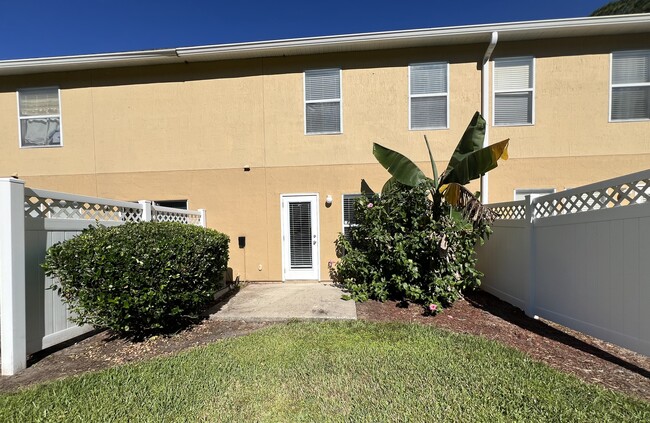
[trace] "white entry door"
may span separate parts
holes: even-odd
[[[318,194],[298,194],[294,195],[281,195],[283,278],[283,280],[319,280],[320,276],[319,255],[319,245]]]

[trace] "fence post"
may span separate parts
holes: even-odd
[[[200,226],[205,227],[203,228],[207,227],[207,221],[206,210],[204,209],[198,209],[198,210],[200,214]]]
[[[25,230],[24,181],[12,178],[0,178],[0,328],[0,342],[2,375],[13,375],[17,372],[26,368],[26,326],[25,285]]]
[[[534,222],[535,220],[535,207],[533,201],[534,201],[529,194],[525,196],[526,204],[526,216],[527,232],[526,237],[527,243],[526,247],[528,252],[526,281],[528,290],[527,294],[526,314],[531,317],[533,317],[537,314],[535,301],[536,291],[536,251],[535,228]]]
[[[148,222],[152,220],[152,202],[149,200],[140,200],[139,202],[143,207],[142,217],[142,221]]]

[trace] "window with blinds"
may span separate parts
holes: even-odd
[[[342,133],[341,117],[342,113],[341,107],[342,103],[341,98],[341,69],[321,69],[305,71],[304,75],[305,109],[305,134],[325,134]]]
[[[20,147],[41,147],[62,146],[59,89],[55,87],[44,88],[24,89],[18,91],[18,104],[20,143]]]
[[[343,197],[343,228],[342,226],[344,236],[349,239],[350,228],[357,224],[354,211],[356,201],[363,196],[360,194],[344,194]]]
[[[291,269],[312,268],[312,243],[311,202],[291,202],[289,205],[289,228]]]
[[[448,127],[448,63],[444,62],[437,62],[435,63],[429,63],[413,64],[409,66],[409,129],[413,130],[426,129],[444,129]]]
[[[634,120],[645,120],[650,119],[650,50],[642,51],[624,51],[612,53],[611,62],[611,70],[610,121]]]
[[[493,91],[494,95],[493,102],[493,124],[496,126],[529,125],[534,123],[534,59],[530,57],[518,57],[494,59]]]

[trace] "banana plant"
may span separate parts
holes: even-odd
[[[485,134],[486,122],[479,112],[476,112],[460,140],[444,172],[439,177],[429,144],[428,139],[424,137],[428,151],[433,175],[433,179],[426,176],[410,159],[395,151],[373,142],[373,154],[379,162],[392,176],[385,184],[382,190],[382,194],[389,192],[399,184],[414,187],[420,184],[428,184],[435,205],[439,203],[442,196],[452,206],[463,211],[466,217],[472,220],[488,219],[493,220],[492,212],[483,206],[480,202],[464,185],[497,167],[499,159],[507,160],[509,139],[504,140],[483,148]]]

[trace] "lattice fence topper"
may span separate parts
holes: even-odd
[[[643,203],[650,201],[650,178],[646,178],[628,182],[623,182],[612,186],[595,189],[568,195],[558,198],[554,195],[540,197],[535,200],[535,217],[547,217],[559,215],[570,214],[587,211],[611,208]]]
[[[24,205],[25,209],[25,215],[34,218],[63,219],[74,219],[121,222],[137,222],[142,220],[142,210],[138,204],[128,205],[130,203],[114,204],[109,204],[78,199],[71,198],[67,199],[59,198],[53,193],[48,193],[51,195],[40,195],[32,190],[26,188]]]
[[[525,219],[526,215],[526,208],[525,204],[518,204],[514,204],[504,205],[498,205],[490,209],[497,215],[496,220],[518,220]]]
[[[177,222],[186,224],[199,225],[201,224],[201,217],[199,213],[185,212],[162,211],[158,210],[152,210],[152,220],[159,222]]]

